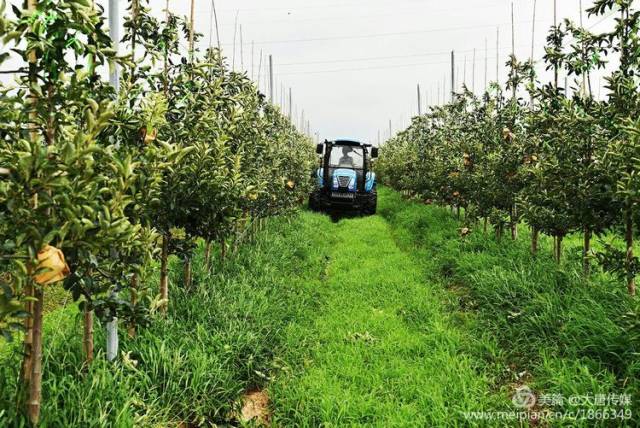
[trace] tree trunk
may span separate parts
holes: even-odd
[[[221,260],[224,264],[226,257],[226,240],[223,238],[222,237],[220,241],[221,249]]]
[[[562,248],[563,236],[557,236],[556,239],[556,247],[555,245],[556,253],[555,258],[557,265],[561,264],[562,252]]]
[[[461,217],[461,213],[460,206],[458,205],[456,205],[456,216],[459,221]]]
[[[591,230],[587,227],[585,227],[584,230],[583,253],[583,269],[585,277],[590,275],[590,262],[589,255],[591,247],[591,239],[592,235]]]
[[[257,227],[257,223],[259,220],[258,218],[254,218],[252,224],[253,229],[252,232],[253,235],[254,241],[257,236],[258,231]]]
[[[166,234],[164,234],[162,240],[161,264],[160,279],[160,297],[163,301],[161,308],[161,312],[166,315],[168,307],[168,301],[169,297],[168,292],[168,256],[169,236]]]
[[[247,234],[249,230],[251,224],[250,223],[250,219],[251,219],[249,211],[245,211],[243,216],[242,223],[242,228],[243,240],[242,245],[247,239]]]
[[[20,401],[22,404],[22,400],[26,401],[29,391],[32,371],[33,361],[33,301],[27,300],[24,305],[24,310],[30,315],[24,319],[25,334],[23,342],[23,359],[21,372],[22,386],[23,388]],[[29,269],[28,277],[25,288],[25,297],[34,297],[34,286],[31,277],[32,269]]]
[[[85,354],[85,360],[88,366],[91,364],[94,358],[94,324],[93,311],[89,309],[88,302],[85,302],[84,317],[83,345],[83,349]]]
[[[187,290],[191,287],[192,283],[192,261],[190,257],[189,257],[184,260],[184,266],[183,264],[184,272],[184,286]]]
[[[562,260],[563,248],[563,243],[564,235],[563,237],[562,235],[558,237],[558,246],[557,251],[558,249],[558,264],[561,264]]]
[[[30,383],[29,388],[29,396],[27,404],[27,412],[29,420],[33,426],[37,426],[39,421],[41,402],[42,361],[42,354],[43,350],[42,341],[43,310],[44,292],[41,288],[36,286],[34,289],[34,296],[36,300],[33,306],[33,326],[32,330],[33,334],[32,352],[33,358]]]
[[[211,253],[212,249],[212,243],[210,239],[206,239],[205,250],[205,266],[206,272],[210,272]]]
[[[626,247],[626,255],[627,285],[628,291],[631,296],[635,296],[636,292],[635,275],[631,270],[634,256],[633,251],[633,218],[631,209],[627,209],[625,215],[626,231],[625,235]]]
[[[132,276],[131,281],[130,300],[131,304],[134,309],[137,304],[138,280],[138,276],[136,272]],[[136,335],[136,325],[135,319],[130,321],[130,324],[128,328],[128,334],[130,338],[134,338]]]
[[[234,245],[233,254],[237,253],[239,249],[239,246],[244,244],[246,237],[245,233],[246,233],[247,224],[248,220],[248,212],[244,210],[242,217],[237,221],[236,226],[236,237],[234,240]]]
[[[496,239],[499,243],[501,241],[503,229],[503,225],[501,224],[500,224],[496,226],[495,231],[496,235]]]
[[[231,248],[231,254],[234,255],[237,253],[240,236],[240,224],[237,220],[234,227],[234,231],[232,239]]]
[[[19,395],[20,407],[23,400],[27,401],[31,385],[33,361],[34,357],[33,350],[33,325],[34,301],[26,301],[24,305],[24,310],[30,315],[24,319],[25,335],[23,345],[23,350],[24,354],[21,371],[21,377],[23,389]],[[30,124],[29,125],[29,139],[31,143],[37,144],[38,136],[37,119],[38,115],[36,107],[38,103],[38,93],[33,89],[29,93],[29,98],[33,107],[29,113]],[[31,50],[28,54],[28,61],[31,66],[29,70],[29,80],[32,88],[37,86],[37,70],[35,66],[37,62],[36,50]],[[35,297],[35,289],[32,277],[34,269],[33,265],[30,260],[27,270],[27,277],[24,292],[25,297]],[[37,7],[37,0],[28,0],[25,5],[29,11],[35,11]],[[34,193],[32,204],[35,211],[38,207],[38,193]]]
[[[483,226],[483,232],[486,236],[487,233],[488,227],[488,218],[486,217],[484,217]]]
[[[517,208],[514,203],[514,206],[512,207],[511,220],[511,235],[513,240],[517,240],[518,238],[518,221]]]
[[[538,228],[534,226],[531,230],[531,251],[534,256],[537,255],[538,247],[539,236],[539,232]]]

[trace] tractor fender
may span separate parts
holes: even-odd
[[[365,185],[365,192],[369,193],[370,192],[372,191],[376,183],[376,176],[375,172],[367,172],[366,176]]]
[[[323,176],[324,172],[324,168],[318,168],[316,172],[316,183],[318,187],[322,188],[324,185],[324,181]]]

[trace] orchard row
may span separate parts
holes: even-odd
[[[594,257],[606,268],[626,281],[629,293],[635,294],[635,278],[640,269],[638,258],[633,255],[633,242],[639,217],[640,186],[640,94],[638,88],[640,72],[640,11],[632,0],[596,0],[587,13],[601,19],[611,16],[612,29],[597,35],[566,20],[552,27],[548,35],[544,59],[548,70],[553,70],[554,78],[549,82],[539,82],[533,61],[520,62],[512,55],[507,63],[509,74],[505,89],[495,82],[480,98],[465,89],[448,105],[432,108],[427,114],[414,118],[410,127],[387,142],[377,167],[383,181],[395,188],[431,201],[464,209],[468,223],[484,220],[486,232],[487,220],[493,225],[498,240],[506,229],[517,239],[517,225],[523,222],[531,227],[532,253],[537,253],[539,233],[554,237],[554,256],[559,263],[561,259],[563,238],[576,231],[583,235],[584,272],[588,274]],[[593,97],[591,75],[597,69],[605,70],[608,96],[603,101]],[[592,239],[609,231],[625,239],[624,249],[606,240],[602,251],[593,253]],[[557,84],[560,72],[573,77],[577,87],[571,97]]]
[[[86,0],[28,0],[23,9],[0,10],[1,62],[7,68],[19,59],[13,83],[0,86],[0,333],[9,340],[18,331],[24,331],[24,359],[21,373],[23,388],[21,399],[32,422],[37,423],[41,398],[42,322],[47,289],[60,281],[84,311],[84,346],[88,363],[93,359],[93,315],[107,323],[117,317],[132,335],[155,315],[166,315],[169,303],[168,255],[178,254],[186,264],[183,287],[191,287],[190,262],[197,238],[205,240],[208,265],[215,244],[223,254],[238,244],[264,218],[290,211],[308,192],[314,155],[312,145],[275,106],[269,104],[246,75],[230,71],[217,48],[201,52],[194,48],[199,37],[190,22],[167,11],[162,20],[153,17],[145,0],[129,0],[123,42],[125,54],[114,51],[101,7]],[[149,275],[154,258],[160,262],[160,285],[150,284]],[[116,89],[102,78],[116,67],[122,71]]]

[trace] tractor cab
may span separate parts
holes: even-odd
[[[315,171],[316,186],[309,199],[309,205],[312,210],[335,209],[349,209],[358,210],[365,214],[376,214],[377,199],[375,173],[371,170],[372,162],[378,155],[378,149],[367,144],[349,140],[337,140],[335,141],[327,141],[317,146],[317,152],[320,157],[320,167]]]

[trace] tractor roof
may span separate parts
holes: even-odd
[[[357,141],[344,139],[339,139],[334,141],[330,142],[331,144],[336,145],[355,146],[368,146],[368,145]]]

